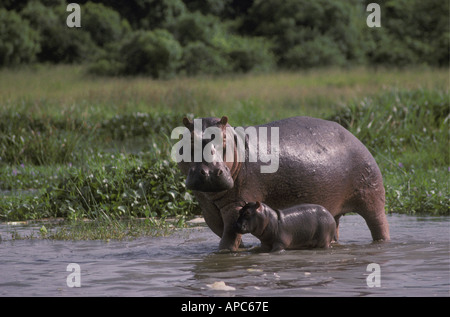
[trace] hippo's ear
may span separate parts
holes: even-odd
[[[260,201],[256,201],[256,206],[255,204],[256,210],[256,211],[261,212],[262,210],[262,205]]]
[[[220,124],[225,125],[228,123],[228,117],[226,116],[222,116],[221,121],[220,119]]]
[[[190,130],[194,129],[193,128],[193,122],[186,117],[184,117],[183,120],[183,124]]]

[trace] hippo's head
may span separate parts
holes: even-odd
[[[186,118],[183,119],[183,123],[191,132],[191,161],[185,164],[184,170],[187,174],[186,185],[188,189],[205,192],[217,192],[233,188],[234,184],[233,178],[230,171],[234,163],[225,161],[226,139],[228,122],[228,118],[225,116],[221,118],[208,118],[196,119],[194,122]]]
[[[257,236],[261,234],[264,230],[268,223],[268,220],[264,212],[264,206],[260,201],[247,203],[239,212],[239,216],[235,226],[237,233],[243,234],[247,233],[251,233]]]

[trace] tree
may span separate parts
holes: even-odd
[[[449,66],[449,41],[450,37],[449,22],[449,6],[447,1],[435,0],[426,1],[384,0],[379,3],[382,10],[381,18],[382,24],[382,28],[372,29],[368,30],[371,48],[368,53],[370,64],[378,64],[402,66],[418,64],[426,64],[436,66]]]
[[[274,54],[279,57],[279,65],[288,68],[308,67],[320,65],[341,65],[348,62],[362,62],[364,51],[360,44],[362,38],[361,25],[357,21],[358,17],[363,17],[361,7],[358,1],[337,1],[319,0],[315,1],[299,0],[287,0],[283,1],[271,0],[256,0],[250,10],[241,27],[241,31],[252,36],[261,36],[271,39],[274,44]]]
[[[186,72],[187,75],[208,74],[222,74],[230,71],[229,61],[228,61],[226,56],[218,50],[211,46],[209,46],[202,42],[196,41],[188,44],[183,50],[182,66],[181,70]]]
[[[24,8],[20,13],[23,18],[30,23],[31,27],[39,33],[41,51],[37,55],[38,61],[42,62],[67,63],[81,62],[88,60],[94,56],[98,50],[88,32],[82,28],[76,28],[72,29],[66,26],[66,20],[67,14],[65,6],[53,7],[47,7],[39,2],[31,1]]]
[[[13,66],[25,63],[34,62],[36,55],[40,50],[39,39],[39,33],[32,29],[27,21],[23,19],[14,11],[8,11],[4,9],[0,9],[0,66]]]
[[[120,14],[114,10],[102,4],[88,2],[81,8],[83,13],[82,18],[82,27],[89,32],[92,38],[97,45],[101,47],[108,43],[121,40],[122,36],[131,30],[129,22],[121,18]]]
[[[182,53],[182,49],[180,45],[168,31],[160,29],[152,31],[135,31],[123,44],[120,49],[120,56],[124,64],[123,73],[127,75],[145,74],[157,78],[163,78],[173,76],[180,63]]]

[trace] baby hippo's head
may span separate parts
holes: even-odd
[[[267,223],[266,215],[264,213],[264,206],[259,202],[251,202],[246,204],[239,212],[239,217],[235,225],[237,232],[241,234],[249,233],[256,234],[263,231]]]

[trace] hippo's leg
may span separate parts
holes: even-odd
[[[238,218],[240,208],[242,208],[239,204],[238,206],[232,205],[222,209],[221,212],[224,225],[223,232],[219,246],[219,249],[222,250],[227,249],[231,251],[237,251],[240,245],[241,241],[242,235],[236,232],[235,224]]]
[[[351,205],[352,205],[351,210],[361,215],[365,220],[371,232],[372,237],[374,241],[386,241],[390,240],[389,227],[384,207],[385,205],[385,191],[381,173],[378,167],[374,161],[365,163],[364,168],[360,168],[360,173],[358,178],[359,182],[353,187],[357,189],[354,194]]]
[[[339,221],[342,215],[338,215],[334,217],[336,224],[335,233],[333,239],[333,241],[337,242],[339,238]]]
[[[279,242],[275,242],[272,246],[271,250],[269,251],[272,252],[280,252],[284,251],[285,247],[285,245],[283,243]]]
[[[241,239],[241,234],[234,232],[235,231],[226,227],[224,229],[224,233],[222,236],[219,246],[219,250],[224,250],[237,251],[240,245]]]
[[[363,190],[361,190],[361,194],[356,209],[354,210],[364,218],[371,232],[372,237],[374,241],[386,241],[390,240],[389,227],[384,207],[385,203],[385,194],[384,187],[380,181],[380,187]]]
[[[194,193],[196,197],[200,204],[202,210],[202,214],[208,227],[217,235],[222,238],[224,225],[221,214],[220,209],[209,200],[203,197],[202,193]]]
[[[210,210],[206,211],[203,211],[203,215],[206,223],[211,230],[217,235],[222,238],[223,232],[224,225],[219,213],[218,217],[214,215]]]
[[[371,232],[372,237],[374,241],[386,241],[390,240],[389,227],[386,216],[384,208],[380,209],[366,212],[361,214],[365,220]]]

